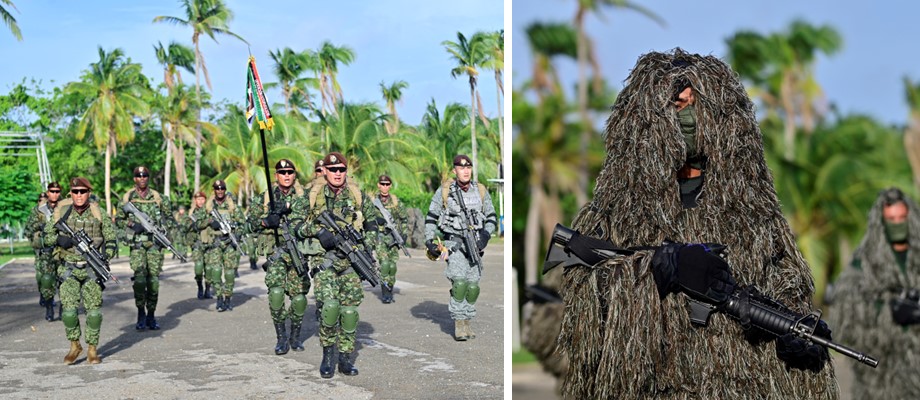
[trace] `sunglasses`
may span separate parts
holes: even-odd
[[[50,193],[61,193],[61,190],[49,190]]]
[[[382,183],[384,182],[380,183],[379,184],[379,185],[384,186],[391,186],[391,183],[389,182]]]
[[[336,173],[340,173],[345,172],[347,171],[347,167],[327,167],[326,169],[331,172]]]
[[[89,192],[89,190],[87,189],[71,189],[70,193],[71,192],[73,194],[85,194]]]
[[[136,178],[144,178],[149,177],[149,174],[144,173],[134,174],[135,179]]]
[[[214,187],[214,190],[222,190],[220,191],[226,190],[226,187],[222,186],[217,186],[219,187]]]
[[[282,175],[291,175],[296,173],[296,171],[294,170],[276,170],[276,173]]]
[[[322,168],[316,168],[315,171],[315,173],[321,173],[323,171]]]

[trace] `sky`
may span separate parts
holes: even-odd
[[[213,100],[227,99],[242,105],[245,91],[246,63],[249,53],[255,56],[263,83],[276,81],[268,51],[289,47],[296,51],[319,48],[327,39],[337,46],[349,46],[357,55],[352,65],[339,67],[339,79],[346,101],[384,103],[378,83],[405,80],[410,86],[403,91],[403,103],[397,107],[401,119],[413,125],[419,123],[429,101],[434,98],[440,111],[451,101],[469,105],[469,86],[466,77],[452,78],[449,70],[456,65],[441,43],[445,40],[457,41],[457,31],[469,37],[477,31],[498,31],[504,24],[502,1],[492,0],[469,0],[462,2],[411,0],[365,1],[353,0],[323,1],[271,0],[252,1],[226,0],[235,15],[228,27],[251,43],[251,50],[243,42],[228,36],[217,36],[219,43],[202,36],[200,45],[213,85]],[[165,45],[174,40],[191,47],[191,28],[151,22],[155,16],[165,15],[185,18],[179,1],[75,1],[13,0],[17,11],[8,6],[22,31],[23,41],[17,41],[5,26],[0,26],[0,50],[5,57],[0,76],[0,93],[6,93],[24,78],[36,78],[46,89],[77,80],[88,65],[99,60],[97,47],[107,49],[122,48],[127,56],[143,66],[143,72],[157,84],[163,81],[163,72],[152,49],[159,41]],[[485,73],[480,80],[480,92],[487,117],[497,117],[495,80],[492,73]],[[279,89],[267,92],[269,103],[283,103]],[[181,69],[183,82],[194,84],[194,75]]]
[[[691,2],[656,0],[630,0],[643,6],[664,19],[665,27],[635,11],[604,6],[601,19],[596,14],[587,17],[586,30],[594,40],[604,76],[618,90],[640,56],[651,51],[665,51],[678,47],[693,53],[710,54],[724,59],[726,52],[725,39],[742,30],[751,30],[765,35],[785,30],[795,18],[800,18],[813,25],[830,25],[840,33],[843,39],[842,50],[829,57],[819,57],[815,69],[817,79],[827,98],[843,114],[857,113],[870,115],[887,124],[905,125],[908,115],[908,107],[905,99],[903,79],[905,75],[915,82],[920,81],[920,53],[913,27],[920,12],[920,2],[868,2],[819,0],[799,1],[784,0],[762,1],[713,0]],[[573,0],[531,0],[515,2],[512,13],[512,81],[517,88],[531,69],[531,59],[525,31],[526,27],[533,22],[573,22],[577,2]],[[560,61],[556,62],[569,88],[577,81],[577,68],[574,62]]]

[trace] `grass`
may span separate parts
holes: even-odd
[[[512,353],[512,364],[532,363],[537,361],[536,357],[531,353],[525,349],[520,350]]]
[[[35,254],[29,242],[14,242],[12,252],[10,251],[9,241],[0,241],[0,266],[15,258],[34,258]],[[125,257],[129,255],[130,249],[126,246],[119,246],[119,257]]]

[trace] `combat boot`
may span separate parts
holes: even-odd
[[[388,304],[392,303],[392,290],[388,284],[385,283],[381,285],[381,295],[382,303],[384,304]]]
[[[348,376],[358,375],[358,370],[354,366],[352,362],[351,357],[352,353],[339,352],[339,356],[338,365],[339,372],[340,372]]]
[[[465,324],[466,320],[455,320],[455,331],[454,335],[456,341],[465,341],[469,339],[469,338],[466,334]]]
[[[471,322],[473,320],[469,319],[471,320],[465,320],[465,331],[469,339],[474,339],[477,337],[476,336],[472,329]]]
[[[203,279],[200,278],[196,279],[197,289],[197,298],[199,299],[203,299],[204,297],[202,280]]]
[[[87,360],[89,364],[97,364],[101,363],[101,359],[99,357],[98,358],[96,345],[88,345],[88,349]]]
[[[292,350],[297,351],[305,351],[304,347],[301,342],[300,338],[301,328],[302,323],[300,324],[296,324],[292,322],[290,332],[290,345]]]
[[[83,349],[78,339],[71,341],[71,347],[69,352],[64,358],[64,362],[69,365],[73,363],[76,359],[82,352]]]
[[[214,298],[212,294],[211,293],[211,287],[212,287],[210,283],[206,283],[204,293],[203,299],[212,299]]]
[[[58,302],[58,315],[57,320],[62,320],[62,312],[63,304],[62,302]]]
[[[315,320],[320,323],[322,314],[323,302],[316,300]]]
[[[258,269],[257,263],[257,259],[251,257],[249,260],[250,266],[251,269],[254,270]]]
[[[230,311],[232,311],[233,310],[233,306],[231,301],[231,297],[233,296],[226,296],[224,302],[224,306],[225,310]]]
[[[158,324],[154,316],[154,310],[149,310],[146,317],[146,325],[148,329],[153,330],[160,330],[161,328]]]
[[[45,305],[45,301],[41,293],[39,293],[39,305],[42,307],[46,306]]]
[[[146,313],[144,308],[138,308],[138,312],[136,325],[135,328],[140,331],[144,330],[147,328],[146,321]]]
[[[223,296],[218,296],[217,299],[217,304],[216,309],[218,312],[222,312],[225,311],[224,299]]]
[[[321,377],[327,379],[333,377],[335,372],[335,362],[334,358],[335,354],[335,346],[333,345],[323,347],[323,359],[321,363],[320,369]]]
[[[50,322],[54,320],[54,303],[53,298],[52,300],[46,301],[45,304],[46,312],[45,319]]]
[[[276,330],[277,342],[275,349],[275,355],[283,355],[288,353],[290,344],[285,329],[284,323],[275,323],[274,325]]]

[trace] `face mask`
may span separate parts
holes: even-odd
[[[894,243],[902,243],[907,241],[908,235],[908,226],[907,222],[897,223],[898,224],[886,222],[884,224],[885,232],[889,242]]]
[[[686,145],[687,151],[687,159],[692,158],[697,155],[696,134],[696,126],[695,109],[693,105],[689,105],[678,112],[678,117],[680,125],[680,129]]]

